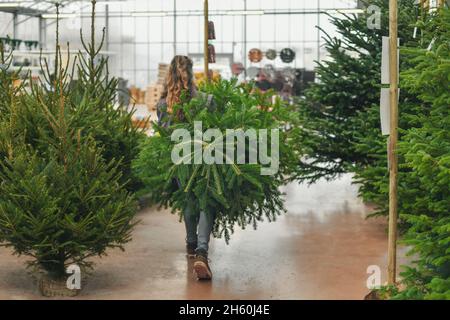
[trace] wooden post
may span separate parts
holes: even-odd
[[[439,8],[443,8],[444,6],[445,0],[438,0],[438,6]]]
[[[398,43],[397,0],[389,0],[389,25],[390,47],[389,59],[390,81],[390,125],[389,150],[389,161],[390,165],[389,170],[389,223],[388,246],[388,284],[394,285],[396,281],[396,253],[397,231],[397,221],[398,217],[397,208],[397,186],[398,164],[397,146],[398,136]]]
[[[209,37],[208,36],[209,30],[208,24],[209,20],[208,15],[209,15],[208,0],[204,0],[204,63],[205,81],[209,82],[209,65],[208,60],[209,62],[208,41]]]

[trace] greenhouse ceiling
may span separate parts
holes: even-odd
[[[339,13],[360,13],[361,9],[357,9],[357,0],[328,0],[302,1],[286,0],[282,1],[264,0],[231,0],[224,4],[218,1],[210,1],[210,16],[217,16],[229,15],[234,16],[276,14],[293,14],[302,15],[322,13],[334,14]],[[98,0],[97,4],[100,8],[98,15],[103,16],[107,15],[111,17],[152,17],[175,16],[189,16],[202,15],[202,0],[186,1],[175,0],[162,2],[158,0],[149,1],[145,0]],[[49,19],[56,19],[56,3],[60,3],[60,18],[70,18],[87,16],[90,0],[63,0],[59,1],[51,0],[0,0],[0,11],[21,15],[34,16]]]

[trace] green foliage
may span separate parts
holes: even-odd
[[[132,120],[134,110],[129,111],[127,106],[115,106],[118,84],[118,79],[110,77],[108,70],[108,59],[99,53],[103,46],[105,35],[105,30],[100,44],[96,47],[94,23],[95,13],[95,6],[92,6],[92,17],[90,43],[85,43],[81,30],[80,36],[84,50],[77,55],[78,60],[77,69],[78,80],[71,86],[70,97],[73,106],[80,112],[79,123],[73,124],[83,129],[83,133],[94,137],[99,146],[103,148],[102,155],[108,161],[115,159],[121,159],[119,169],[122,173],[121,181],[126,184],[127,189],[134,192],[139,191],[142,186],[138,177],[133,176],[131,168],[132,160],[138,156],[140,142],[145,136],[143,130],[134,126]]]
[[[2,71],[0,75],[0,117],[4,118],[6,114],[10,109],[10,105],[12,104],[14,99],[17,95],[19,88],[17,87],[15,88],[13,84],[14,80],[18,79],[18,73],[9,71],[12,61],[11,54],[5,55],[4,47],[2,42],[0,42],[0,70]]]
[[[355,166],[355,180],[360,186],[360,196],[366,201],[376,204],[378,208],[377,214],[387,214],[388,208],[388,185],[389,178],[387,156],[387,137],[382,137],[378,128],[379,118],[379,104],[372,106],[360,120],[360,124],[365,129],[355,133],[356,148],[367,155],[368,164]],[[418,62],[416,47],[427,48],[434,37],[438,44],[443,40],[443,31],[435,26],[435,15],[423,14],[415,24],[418,28],[418,37],[414,42],[405,42],[400,52],[400,80],[399,127],[399,141],[403,140],[403,136],[409,129],[421,126],[421,117],[426,117],[431,109],[429,104],[417,98],[417,94],[408,89],[408,74]],[[411,169],[405,163],[404,155],[399,153],[399,207],[406,208],[415,201],[414,191],[417,181],[409,178]]]
[[[386,300],[391,299],[398,294],[399,291],[397,287],[393,285],[384,285],[386,286],[382,286],[379,288],[371,290],[370,294],[368,295],[373,299],[368,299],[371,300]]]
[[[104,255],[107,248],[120,247],[130,240],[130,235],[133,224],[130,222],[135,213],[136,207],[131,195],[125,192],[119,182],[120,174],[117,169],[117,163],[105,163],[94,143],[86,139],[78,145],[75,137],[65,135],[60,138],[68,138],[64,159],[58,159],[57,155],[60,151],[54,146],[48,147],[48,157],[39,156],[34,150],[22,151],[16,156],[1,163],[2,167],[0,192],[2,196],[0,202],[0,241],[4,246],[13,247],[15,254],[33,257],[29,264],[37,266],[56,277],[64,275],[66,266],[75,263],[83,267],[90,267],[88,258],[95,255]],[[57,139],[50,143],[62,142]]]
[[[408,267],[402,275],[407,289],[396,294],[394,298],[413,299],[449,299],[449,261],[450,235],[448,211],[450,207],[449,149],[449,59],[450,17],[448,8],[429,14],[423,12],[417,21],[413,1],[400,1],[399,6],[399,36],[402,46],[400,56],[400,112],[399,127],[400,143],[398,151],[399,159],[399,210],[406,243],[412,246],[411,254],[418,257],[415,265]],[[343,39],[326,37],[326,45],[331,60],[318,65],[317,70],[320,82],[311,86],[301,104],[301,133],[304,157],[298,173],[299,180],[314,181],[322,177],[331,179],[343,172],[355,172],[354,182],[359,184],[362,198],[377,205],[380,213],[387,213],[388,203],[388,182],[387,139],[381,135],[379,120],[379,107],[381,44],[381,36],[388,36],[388,1],[370,1],[382,8],[382,30],[367,30],[365,15],[331,19]],[[412,39],[414,25],[418,26],[417,39]],[[425,49],[432,43],[430,52]]]
[[[413,296],[428,299],[450,299],[450,217],[449,213],[450,203],[450,92],[450,45],[448,41],[450,37],[450,10],[446,9],[440,12],[429,24],[427,28],[436,38],[434,48],[429,51],[422,49],[411,50],[417,54],[414,61],[417,65],[405,73],[405,88],[418,96],[425,106],[429,106],[429,112],[417,114],[419,125],[407,131],[400,143],[399,150],[405,160],[405,166],[410,169],[410,173],[403,184],[412,201],[400,207],[400,213],[410,226],[404,237],[405,242],[412,247],[411,254],[418,256],[415,268],[408,268],[403,274],[408,288],[401,296]]]
[[[73,128],[80,128],[83,136],[92,136],[102,151],[103,158],[108,162],[114,159],[120,160],[119,169],[122,175],[120,179],[129,191],[138,192],[142,186],[138,177],[132,175],[131,162],[138,156],[140,143],[145,137],[144,131],[134,126],[132,121],[133,111],[129,112],[127,106],[115,106],[118,79],[109,76],[108,70],[108,59],[98,54],[103,46],[104,33],[100,44],[96,47],[95,38],[94,20],[92,19],[90,43],[85,43],[83,39],[84,52],[79,52],[75,59],[77,70],[68,70],[68,64],[64,71],[68,79],[64,89],[67,93],[65,105],[70,112],[78,114],[77,119],[72,122]],[[17,133],[24,132],[26,143],[32,144],[39,136],[39,131],[51,129],[42,114],[33,114],[29,101],[24,101],[22,108],[26,108],[28,112],[18,112],[16,117],[22,118],[15,127]],[[6,110],[14,110],[11,98],[26,100],[31,98],[27,96],[18,97],[21,88],[13,88],[11,79],[0,81],[1,89],[0,97],[5,106]],[[52,104],[56,99],[54,90],[55,84],[53,78],[53,72],[49,70],[46,61],[42,61],[42,67],[45,71],[44,78],[40,83],[46,93],[41,95],[45,104]],[[10,78],[18,73],[6,73],[2,76]],[[92,17],[95,18],[95,6],[92,6]],[[3,115],[10,111],[1,110]],[[9,60],[5,56],[6,66]],[[78,77],[74,80],[75,71]],[[69,53],[66,60],[70,59]]]
[[[19,79],[19,72],[9,72],[12,61],[11,54],[5,56],[4,48],[2,42],[0,42],[0,135],[3,139],[0,139],[0,157],[3,158],[11,154],[14,138],[10,129],[10,128],[14,126],[17,118],[17,113],[18,95],[23,88],[23,84],[18,85],[14,82]]]
[[[379,103],[382,36],[388,36],[388,1],[376,0],[369,3],[381,7],[381,29],[368,29],[367,22],[370,12],[358,15],[330,16],[331,23],[335,26],[339,36],[334,38],[324,32],[325,45],[330,59],[318,64],[316,70],[319,82],[314,84],[305,92],[305,96],[300,102],[300,120],[302,129],[299,138],[302,144],[303,158],[296,177],[302,181],[313,182],[321,178],[332,179],[345,172],[354,172],[386,157],[386,152],[379,154],[378,149],[386,150],[386,143],[381,134],[378,109]],[[404,44],[412,39],[415,18],[414,0],[399,1],[399,36]],[[377,166],[375,175],[385,171]],[[360,141],[368,136],[368,141]]]
[[[85,99],[77,105],[70,97],[70,84],[71,77],[66,66],[61,65],[61,51],[57,40],[54,72],[50,73],[45,62],[43,67],[47,83],[29,82],[30,90],[20,89],[9,102],[2,104],[2,122],[10,125],[2,127],[1,137],[0,180],[0,245],[12,248],[14,253],[31,257],[30,264],[44,270],[54,277],[64,276],[66,265],[75,263],[82,267],[91,267],[90,257],[104,255],[107,249],[117,247],[122,248],[123,244],[129,241],[137,206],[132,195],[125,190],[119,159],[106,160],[102,157],[105,152],[89,132],[88,126],[94,124],[85,123],[86,128],[79,126],[86,114],[84,110],[95,106],[96,100]],[[0,79],[8,79],[8,70],[1,69]]]
[[[174,113],[181,109],[184,115],[182,120],[173,119],[169,127],[162,127],[155,124],[156,135],[148,139],[144,144],[140,156],[135,165],[136,174],[142,177],[145,184],[151,193],[155,202],[182,211],[188,206],[193,207],[195,212],[203,211],[217,214],[214,230],[215,236],[223,236],[228,241],[236,223],[243,228],[250,223],[256,228],[257,222],[265,218],[272,222],[283,210],[282,194],[279,190],[280,186],[287,181],[296,165],[298,157],[294,136],[295,129],[284,129],[286,125],[294,123],[296,116],[292,106],[288,106],[279,100],[273,105],[270,104],[271,94],[255,93],[251,85],[237,86],[235,81],[222,81],[216,84],[210,84],[203,87],[203,91],[214,96],[215,108],[212,112],[207,108],[205,99],[202,95],[176,107]],[[269,129],[268,141],[271,141],[270,129],[282,129],[279,133],[279,171],[273,175],[261,175],[262,164],[237,164],[236,157],[238,152],[236,141],[232,143],[235,153],[234,164],[226,164],[226,153],[215,150],[225,164],[174,164],[171,159],[172,151],[177,142],[171,142],[171,135],[177,129],[186,129],[193,138],[195,121],[201,121],[203,129],[219,129],[225,138],[227,129]],[[194,142],[204,151],[214,147],[217,142],[214,138],[211,142]],[[245,152],[247,156],[251,145],[246,143]],[[187,155],[187,158],[195,157],[195,150]],[[273,155],[269,142],[269,155]]]

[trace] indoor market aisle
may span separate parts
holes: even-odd
[[[387,239],[385,232],[386,224],[382,219],[364,219],[369,210],[356,196],[356,187],[351,185],[350,176],[346,176],[332,183],[321,182],[309,187],[293,184],[286,187],[288,213],[273,223],[262,223],[257,230],[236,230],[228,247],[222,239],[212,241],[210,256],[214,278],[212,282],[197,282],[192,275],[192,261],[185,257],[183,224],[179,223],[177,217],[165,211],[158,211],[153,208],[145,210],[139,214],[140,223],[135,230],[133,241],[127,245],[125,252],[111,251],[108,257],[97,261],[97,267],[78,298],[83,299],[362,299],[368,291],[365,286],[367,277],[366,269],[370,265],[378,265],[385,270]],[[24,258],[11,257],[9,249],[0,248],[0,299],[42,299],[23,267]],[[387,280],[383,272],[382,282]]]

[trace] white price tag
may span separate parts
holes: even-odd
[[[385,135],[389,135],[390,133],[390,89],[388,88],[383,88],[381,89],[380,100],[380,118],[382,134]],[[400,94],[400,88],[398,91],[398,98]]]
[[[382,51],[381,72],[381,83],[384,84],[390,84],[390,77],[389,56],[390,46],[389,41],[389,37],[382,37]],[[399,72],[399,60],[400,52],[398,49],[397,57],[398,61],[397,62],[397,75]],[[400,44],[400,39],[398,39],[398,48]]]

